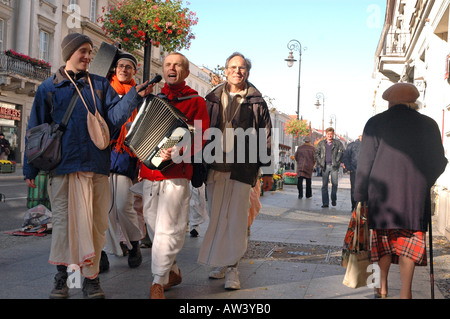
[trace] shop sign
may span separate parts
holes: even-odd
[[[0,118],[5,119],[11,120],[15,120],[20,121],[21,119],[21,111],[16,109],[8,108],[0,106]]]

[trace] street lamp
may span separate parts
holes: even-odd
[[[333,115],[330,115],[330,125],[332,128],[333,124],[333,118],[334,120],[334,125],[335,135],[337,131],[337,119],[335,114],[331,114]]]
[[[284,60],[287,62],[288,67],[292,67],[297,60],[295,60],[293,55],[293,51],[298,51],[299,53],[299,65],[298,84],[298,88],[297,109],[297,121],[300,117],[300,87],[301,67],[302,46],[301,44],[298,40],[292,39],[294,40],[289,41],[287,46],[290,51],[288,58]]]
[[[323,112],[322,119],[322,134],[324,137],[324,117],[325,101],[325,97],[323,93],[320,92],[316,94],[316,98],[317,100],[315,104],[316,108],[319,109],[321,105],[319,99],[322,99]]]

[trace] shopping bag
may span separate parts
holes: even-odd
[[[367,210],[367,206],[363,203],[358,203],[350,222],[348,233],[344,242],[344,246],[348,246],[343,251],[342,266],[346,268],[346,272],[344,277],[343,284],[351,288],[359,288],[367,285],[367,281],[372,272],[368,272],[370,263],[369,232],[366,216]],[[351,242],[347,242],[349,238],[351,238]]]
[[[358,237],[359,250],[369,250],[369,230],[367,226],[367,206],[363,203],[358,203],[353,211],[346,234],[344,239],[344,243],[342,249],[342,253],[341,266],[345,268],[348,262],[348,259],[351,251],[355,249],[353,241],[357,225],[361,225],[359,228]]]

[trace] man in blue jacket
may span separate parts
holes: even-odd
[[[58,272],[55,277],[55,285],[50,294],[50,298],[65,298],[69,297],[67,282],[67,266],[74,270],[81,269],[81,273],[85,278],[83,284],[84,295],[89,298],[104,298],[104,293],[101,288],[98,278],[100,256],[105,243],[105,232],[108,227],[108,214],[110,203],[110,195],[108,178],[110,167],[110,149],[100,150],[91,140],[87,126],[87,107],[91,113],[95,113],[95,108],[105,120],[110,130],[114,127],[120,127],[127,120],[129,112],[135,109],[145,96],[152,92],[152,86],[137,94],[142,85],[134,87],[121,100],[106,78],[88,73],[93,44],[90,38],[83,34],[73,33],[66,36],[61,44],[63,60],[67,63],[57,71],[55,75],[43,82],[37,90],[28,125],[29,129],[46,122],[54,121],[60,123],[73,95],[78,94],[74,84],[78,86],[83,99],[79,97],[62,138],[62,160],[57,168],[51,171],[48,190],[53,214],[52,227],[52,240],[49,263],[56,265]],[[25,157],[23,171],[27,186],[35,188],[34,180],[39,170],[28,164]]]

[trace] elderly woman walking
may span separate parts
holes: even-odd
[[[419,93],[414,85],[407,83],[397,83],[384,91],[383,98],[389,102],[388,110],[369,119],[364,130],[356,176],[354,197],[357,202],[368,202],[368,214],[369,228],[373,230],[371,260],[379,264],[381,275],[381,286],[376,292],[378,297],[386,297],[388,292],[388,274],[391,263],[398,263],[400,268],[401,284],[400,296],[403,300],[412,298],[411,289],[415,266],[423,266],[427,265],[425,234],[429,224],[431,213],[431,200],[430,189],[446,167],[447,161],[445,157],[438,126],[435,121],[417,111],[417,100]]]

